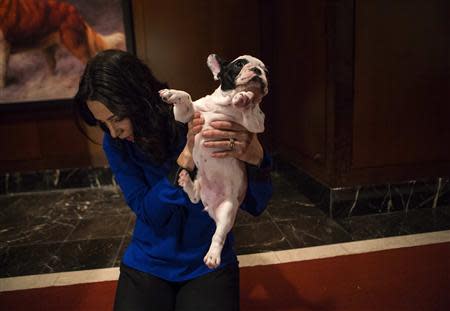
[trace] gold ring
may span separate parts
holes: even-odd
[[[235,146],[235,138],[229,138],[229,150],[232,151],[234,150]]]

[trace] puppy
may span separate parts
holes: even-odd
[[[255,133],[260,133],[264,131],[264,115],[259,106],[262,99],[268,92],[267,70],[263,62],[256,58],[248,55],[241,56],[231,62],[223,62],[217,55],[213,54],[207,58],[207,63],[216,80],[220,80],[221,85],[211,94],[192,102],[190,95],[183,91],[170,89],[161,90],[160,95],[165,102],[174,105],[174,115],[176,120],[185,123],[191,120],[195,111],[199,111],[204,119],[203,130],[211,129],[210,122],[216,120],[232,121],[242,125],[249,131]],[[193,150],[193,159],[198,171],[194,182],[184,169],[179,176],[179,183],[187,194],[192,202],[196,203],[201,199],[206,210],[216,223],[216,229],[209,250],[204,258],[205,264],[212,269],[218,267],[221,261],[221,252],[227,235],[233,226],[238,209],[244,198],[247,186],[247,177],[244,163],[233,157],[221,158],[215,158],[211,157],[213,150],[204,146],[205,139],[200,135],[196,135]],[[230,150],[240,143],[230,139]]]
[[[124,35],[120,33],[115,33],[108,36],[103,36],[93,30],[83,19],[75,7],[69,3],[52,0],[0,0],[0,88],[5,88],[8,60],[10,54],[33,49],[41,49],[44,53],[51,72],[54,73],[56,65],[55,53],[58,47],[64,47],[84,64],[99,51],[111,48],[118,48],[124,44]]]

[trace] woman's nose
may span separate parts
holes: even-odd
[[[114,128],[115,127],[111,125],[113,124],[108,123],[107,126],[109,130],[110,134],[112,138],[117,138],[118,134],[118,131]]]

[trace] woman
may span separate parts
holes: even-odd
[[[239,310],[239,274],[237,258],[233,249],[233,236],[229,234],[222,253],[222,263],[217,269],[211,270],[204,264],[203,258],[207,251],[215,228],[214,222],[203,209],[201,203],[193,204],[177,184],[177,173],[181,167],[190,171],[194,170],[191,154],[194,136],[200,132],[203,122],[197,114],[186,131],[186,126],[174,120],[172,107],[160,100],[158,90],[168,87],[155,79],[148,67],[132,54],[116,50],[108,50],[100,53],[89,61],[81,78],[78,92],[75,97],[74,106],[77,118],[92,126],[99,124],[104,131],[103,147],[111,168],[128,204],[136,215],[136,222],[132,239],[122,259],[114,310]],[[216,121],[213,129],[199,134],[211,140],[209,147],[216,148],[215,157],[235,157],[248,163],[247,167],[249,184],[247,194],[241,208],[254,215],[259,215],[264,210],[272,192],[269,170],[270,160],[264,154],[257,137],[235,123]],[[235,146],[233,150],[224,149],[229,143],[230,138],[235,138]]]

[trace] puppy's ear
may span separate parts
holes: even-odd
[[[207,64],[213,74],[215,80],[219,80],[219,73],[221,72],[224,61],[221,60],[219,56],[215,54],[212,54],[208,56],[207,60]]]

